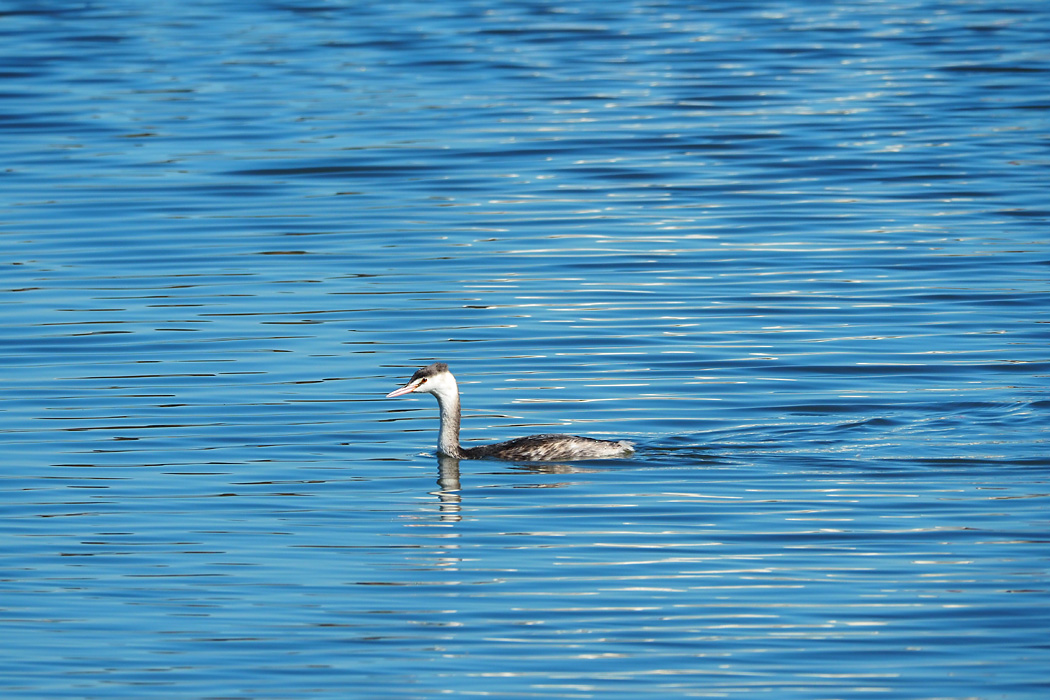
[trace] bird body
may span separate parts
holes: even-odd
[[[500,459],[518,461],[564,461],[621,457],[634,452],[633,446],[627,441],[610,441],[578,436],[555,434],[532,435],[494,444],[463,448],[459,443],[461,412],[458,385],[446,363],[438,362],[419,369],[405,385],[386,396],[391,398],[411,393],[430,393],[437,399],[440,413],[438,450],[441,454],[460,459]]]

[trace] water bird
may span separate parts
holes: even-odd
[[[559,434],[544,434],[527,436],[493,444],[462,448],[459,442],[461,415],[460,396],[456,380],[445,362],[436,362],[416,371],[407,384],[387,394],[388,399],[412,393],[430,393],[437,399],[440,413],[438,453],[457,459],[497,459],[519,461],[565,461],[622,457],[635,452],[632,444],[626,441],[610,441],[578,436]]]

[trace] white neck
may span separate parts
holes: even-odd
[[[459,444],[459,436],[461,416],[460,401],[457,382],[450,373],[442,377],[442,382],[431,391],[439,403],[440,421],[438,451],[451,457],[460,457],[462,453]]]

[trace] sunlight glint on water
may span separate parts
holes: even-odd
[[[9,643],[0,668],[5,698],[301,698],[474,696],[572,698],[728,697],[1043,698],[1047,685],[1047,377],[1046,38],[1050,15],[1041,3],[942,2],[676,6],[429,3],[218,6],[196,3],[12,6],[2,13],[3,276],[0,327],[4,566],[0,578],[0,623]],[[435,460],[437,409],[431,397],[382,399],[421,366],[439,359],[453,366],[463,395],[465,445],[553,431],[635,442],[631,459],[555,464]]]

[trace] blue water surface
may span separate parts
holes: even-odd
[[[1,694],[21,699],[582,698],[1045,698],[1050,692],[1050,380],[1050,120],[1050,6],[1038,1],[932,0],[809,2],[311,2],[12,2],[0,6],[0,490]],[[446,360],[461,384],[468,444],[552,431],[634,441],[638,452],[628,459],[557,464],[438,460],[436,406],[429,396],[384,399],[420,365]]]

